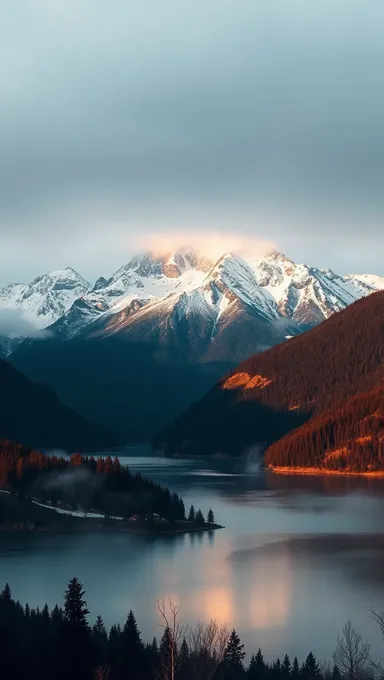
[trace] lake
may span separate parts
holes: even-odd
[[[182,606],[182,617],[185,622],[214,618],[237,629],[248,653],[261,647],[267,659],[288,654],[302,659],[311,649],[320,660],[331,657],[338,633],[348,617],[369,640],[375,654],[384,653],[384,644],[368,610],[384,611],[384,480],[360,478],[285,476],[266,475],[256,467],[225,461],[180,460],[151,457],[141,448],[121,457],[121,461],[182,495],[188,508],[191,503],[205,513],[212,507],[216,520],[226,528],[212,533],[143,538],[126,534],[52,535],[0,536],[0,584],[10,581],[14,597],[33,606],[61,604],[67,581],[75,575],[83,582],[92,620],[100,613],[107,625],[124,621],[129,608],[134,611],[145,640],[162,633],[158,625],[157,600],[170,597]]]

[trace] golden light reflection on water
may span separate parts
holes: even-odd
[[[234,620],[235,616],[233,601],[233,596],[232,589],[227,585],[221,585],[217,586],[213,586],[201,593],[200,602],[197,602],[197,609],[204,613],[204,617],[206,620],[215,619],[220,625],[229,624]]]
[[[272,554],[264,550],[262,544],[256,549],[233,552],[233,542],[225,540],[221,544],[215,560],[208,560],[209,546],[204,546],[189,554],[189,561],[193,563],[193,579],[189,584],[189,592],[186,597],[183,568],[181,564],[173,563],[164,580],[160,599],[170,598],[191,614],[192,619],[215,620],[220,624],[257,630],[282,628],[287,624],[292,600],[293,576],[292,557],[287,546],[282,542],[280,549]],[[181,598],[179,592],[184,594]]]
[[[249,596],[249,622],[252,628],[257,629],[284,627],[287,623],[291,604],[293,576],[291,558],[288,552],[284,551],[274,560],[261,559],[255,570],[251,590]]]

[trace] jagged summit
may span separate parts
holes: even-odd
[[[0,290],[0,309],[18,309],[22,317],[28,321],[37,328],[45,328],[65,313],[71,306],[75,300],[89,291],[91,285],[70,266],[62,270],[57,270],[37,276],[28,284],[12,284]]]

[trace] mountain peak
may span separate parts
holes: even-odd
[[[291,264],[291,265],[295,264],[294,262],[283,253],[280,251],[276,249],[272,249],[259,258],[260,260],[264,260],[265,259],[274,261],[274,262]]]

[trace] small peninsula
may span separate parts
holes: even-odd
[[[121,464],[117,457],[95,458],[75,454],[68,458],[46,455],[2,439],[0,443],[0,531],[105,531],[132,532],[139,534],[172,534],[192,532],[211,531],[222,527],[215,522],[214,513],[210,508],[205,519],[202,511],[191,506],[187,516],[182,498],[139,474],[132,474],[127,466]]]

